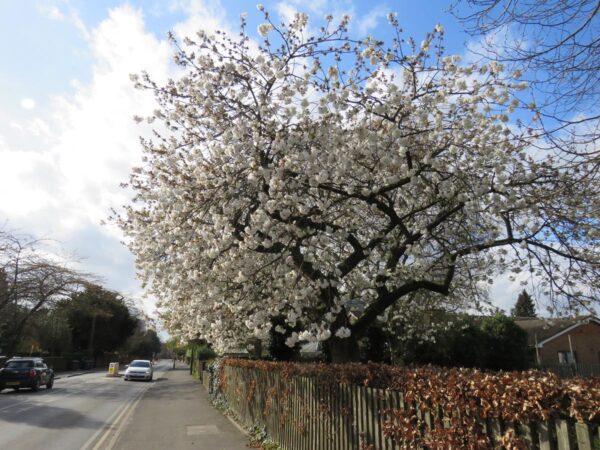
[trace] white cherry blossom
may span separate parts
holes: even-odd
[[[273,327],[273,318],[282,318],[291,330],[285,342],[291,346],[303,341],[330,341],[336,359],[346,359],[369,325],[392,311],[403,318],[419,311],[419,298],[430,298],[442,305],[450,302],[463,308],[479,308],[481,287],[500,273],[523,269],[542,285],[550,301],[562,298],[588,307],[599,286],[599,184],[588,164],[567,148],[537,149],[534,125],[518,128],[511,119],[513,93],[524,85],[504,74],[499,63],[482,66],[463,64],[457,56],[425,55],[444,31],[439,25],[413,54],[405,43],[382,44],[374,39],[352,40],[346,34],[348,18],[312,37],[306,30],[308,18],[300,15],[284,28],[277,28],[266,15],[260,33],[277,40],[261,48],[243,37],[199,35],[176,49],[182,76],[159,86],[145,73],[134,79],[139,87],[154,90],[160,108],[155,112],[156,138],[143,141],[147,163],[133,172],[130,183],[138,196],[119,219],[146,286],[158,298],[168,332],[187,338],[203,337],[220,349],[238,349],[252,336],[263,340],[287,327]],[[334,70],[328,66],[338,56],[343,63]],[[400,28],[392,15],[391,26]]]

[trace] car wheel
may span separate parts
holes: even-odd
[[[52,389],[54,381],[54,378],[53,377],[51,378],[50,379],[46,385],[46,389]]]
[[[34,383],[31,387],[31,390],[34,391],[34,392],[39,390],[40,386],[40,382],[39,378],[37,379],[36,379]]]

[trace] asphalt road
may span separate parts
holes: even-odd
[[[206,391],[200,382],[189,375],[189,368],[181,365],[177,369],[168,371],[165,375],[137,404],[130,413],[123,416],[121,430],[106,438],[108,450],[131,450],[135,449],[154,450],[248,450],[248,435],[212,406]]]
[[[168,361],[161,361],[155,367],[153,382],[124,381],[122,377],[107,377],[105,372],[88,373],[74,377],[57,379],[52,390],[40,389],[37,393],[24,388],[16,392],[9,389],[0,393],[0,449],[13,449],[26,450],[30,449],[61,450],[79,449],[96,450],[107,447],[118,433],[124,417],[133,409],[147,390],[153,389],[170,366]]]

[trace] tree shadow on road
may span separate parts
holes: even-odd
[[[5,422],[9,422],[23,424],[23,423],[40,428],[60,429],[75,428],[82,428],[97,429],[104,425],[104,423],[76,411],[64,408],[42,404],[38,404],[24,405],[17,405],[12,409],[4,411],[0,411],[0,423]]]

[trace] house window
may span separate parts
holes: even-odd
[[[575,364],[576,362],[576,352],[564,351],[559,351],[558,354],[559,364]]]

